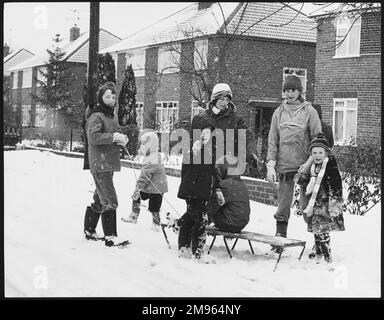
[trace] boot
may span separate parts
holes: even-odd
[[[137,222],[140,211],[140,203],[138,202],[133,201],[132,204],[132,210],[130,216],[126,217],[122,217],[121,220],[125,222],[136,224]]]
[[[287,236],[287,230],[288,222],[286,221],[278,221],[277,219],[276,224],[276,232],[275,236],[284,237],[286,238]],[[279,254],[284,250],[280,247],[272,245],[271,248],[272,246],[271,250]]]
[[[152,225],[151,229],[154,231],[159,231],[160,229],[160,215],[158,211],[156,212],[152,212]]]
[[[88,240],[93,240],[95,241],[100,240],[104,240],[104,237],[96,233],[96,228],[100,217],[100,213],[95,212],[92,208],[91,206],[87,206],[84,221],[84,228],[85,238]]]
[[[324,258],[327,263],[331,263],[332,261],[331,251],[330,244],[330,237],[329,233],[323,233],[325,234],[321,234],[320,241],[321,249],[324,256]]]
[[[315,234],[314,236],[315,240],[315,244],[312,249],[312,252],[308,255],[309,259],[313,259],[315,258],[319,261],[323,253],[322,252],[320,239],[319,235]]]
[[[109,247],[116,246],[122,247],[127,245],[130,244],[130,241],[121,239],[117,237],[116,215],[116,210],[114,209],[109,209],[111,210],[107,210],[102,213],[102,224],[105,237],[105,245]]]

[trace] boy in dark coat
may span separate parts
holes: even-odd
[[[190,151],[184,154],[181,175],[181,182],[178,193],[178,197],[186,200],[187,210],[185,214],[180,218],[178,223],[180,227],[178,241],[179,257],[189,257],[191,252],[195,259],[201,259],[203,254],[203,250],[206,240],[206,233],[205,228],[208,220],[207,213],[207,203],[211,196],[213,182],[214,164],[211,159],[210,163],[205,163],[205,159],[212,155],[207,147],[208,141],[211,141],[210,136],[213,127],[198,114],[192,121],[192,130],[203,130],[199,140],[195,141],[192,140]],[[190,137],[193,138],[193,133]]]
[[[232,175],[228,169],[236,163],[237,159],[230,155],[224,157],[224,161],[217,161],[223,164],[216,164],[215,169],[215,192],[217,201],[213,201],[209,211],[209,214],[213,220],[216,227],[224,231],[239,233],[248,224],[250,217],[250,201],[248,191],[245,185],[241,180],[240,175]]]
[[[109,83],[99,88],[97,95],[98,99],[97,105],[89,108],[86,117],[86,128],[88,147],[89,167],[95,182],[96,188],[93,198],[94,202],[86,210],[84,222],[84,231],[86,239],[96,240],[105,239],[105,245],[109,247],[127,245],[129,241],[117,238],[116,213],[116,209],[118,205],[117,197],[113,182],[113,175],[115,171],[120,171],[120,151],[118,145],[125,146],[129,140],[127,136],[117,132],[118,128],[118,124],[117,117],[114,116],[114,108],[116,100],[116,90],[113,83]],[[100,216],[101,215],[104,239],[97,235],[95,230]]]
[[[329,154],[330,150],[328,142],[322,132],[311,141],[309,149],[313,158],[313,162],[311,168],[311,178],[306,188],[306,194],[311,196],[308,205],[303,213],[306,217],[308,231],[314,233],[315,241],[315,252],[311,253],[309,257],[312,258],[324,256],[326,262],[332,262],[329,231],[345,231],[344,225],[342,205],[343,200],[342,195],[342,182],[335,157]]]

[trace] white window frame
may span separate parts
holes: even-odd
[[[138,126],[142,131],[144,128],[144,123],[143,119],[144,115],[144,103],[142,102],[136,102],[136,121]]]
[[[165,46],[163,46],[158,48],[158,72],[163,74],[176,73],[180,71],[179,67],[180,59],[181,46],[180,43],[179,43],[171,45]]]
[[[132,68],[136,77],[145,76],[145,59],[146,51],[144,47],[144,49],[140,49],[132,50],[127,51],[125,56],[126,60],[126,69],[129,64],[133,65],[132,66]]]
[[[194,51],[194,66],[195,70],[206,70],[207,68],[207,63],[208,43],[208,39],[201,39],[203,40],[199,40],[195,41],[194,46],[195,46]]]
[[[46,110],[47,110],[45,106],[40,105],[36,105],[35,122],[35,127],[45,127],[46,125]]]
[[[30,126],[31,122],[31,105],[22,105],[21,109],[22,111],[22,126],[25,127]]]
[[[293,74],[299,77],[301,81],[303,90],[301,95],[304,99],[306,98],[307,82],[307,73],[308,75],[307,69],[303,68],[284,67],[283,70],[283,76],[282,89],[284,83],[285,77],[291,74]],[[282,98],[285,98],[285,95],[283,89],[282,90]],[[300,74],[303,72],[306,74],[304,76]],[[290,73],[286,73],[287,70]]]
[[[32,68],[27,68],[29,69],[24,69],[23,71],[22,84],[22,88],[28,88],[32,87]]]
[[[40,74],[40,70],[44,72],[45,74],[47,71],[47,67],[39,67],[38,69],[37,67],[37,72],[36,79],[37,79],[36,83],[36,87],[38,87],[42,86],[40,82],[38,80],[45,82],[46,80],[46,78]]]
[[[200,103],[196,100],[193,100],[191,106],[191,122],[193,118],[193,117],[205,110],[205,109],[197,104]]]
[[[14,71],[13,74],[13,89],[17,89],[18,87],[18,71]]]
[[[333,101],[333,126],[332,126],[334,138],[335,145],[349,145],[356,146],[357,134],[357,125],[358,103],[358,98],[334,98]],[[346,115],[347,111],[355,111],[355,129],[353,133],[354,135],[352,142],[346,139],[347,125],[347,119]],[[342,137],[340,140],[336,135],[336,112],[343,112],[343,124],[342,122],[343,128]],[[348,106],[347,102],[351,102],[355,103],[355,107]],[[336,104],[342,102],[343,102],[343,107],[337,107]]]
[[[334,58],[360,57],[361,26],[361,16],[355,21],[350,31],[349,30],[355,18],[351,18],[346,15],[343,15],[336,19],[336,36],[335,44],[336,46]],[[353,36],[357,37],[356,47],[354,51],[351,50],[351,44]],[[346,37],[345,34],[349,31],[348,35]],[[338,43],[343,40],[341,44]]]
[[[156,131],[161,132],[169,132],[173,130],[175,124],[179,119],[179,102],[177,101],[157,101],[156,104]],[[166,117],[171,121],[166,122],[165,123],[164,118]],[[168,118],[170,113],[172,114],[172,118]],[[159,113],[160,115],[160,120],[159,117]],[[166,111],[166,115],[164,114]]]

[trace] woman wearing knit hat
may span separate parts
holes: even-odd
[[[289,218],[294,189],[294,177],[297,172],[308,172],[310,161],[308,161],[309,155],[309,146],[310,142],[317,134],[321,132],[321,125],[319,117],[316,111],[309,102],[305,101],[302,96],[302,86],[300,78],[294,75],[289,75],[284,79],[283,88],[285,98],[281,105],[275,110],[272,117],[268,140],[267,169],[267,181],[274,186],[278,178],[278,207],[274,217],[276,220],[276,236],[286,237]],[[302,211],[305,208],[307,201],[304,188],[300,186],[300,207]],[[274,250],[278,248],[273,247]]]
[[[309,258],[317,258],[319,261],[323,255],[326,262],[332,262],[329,231],[345,231],[344,224],[342,204],[343,200],[342,195],[342,182],[335,157],[330,154],[329,144],[323,133],[319,133],[311,142],[309,147],[313,160],[311,167],[311,178],[306,188],[306,194],[311,197],[308,204],[303,213],[307,222],[307,231],[314,233],[315,243],[314,250],[310,253]]]

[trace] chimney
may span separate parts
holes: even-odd
[[[5,43],[3,47],[3,57],[6,57],[10,52],[10,47]]]
[[[70,28],[70,42],[72,42],[77,39],[80,35],[80,28],[75,25],[74,26]]]
[[[202,10],[209,8],[214,2],[198,2],[198,9],[199,11]]]

